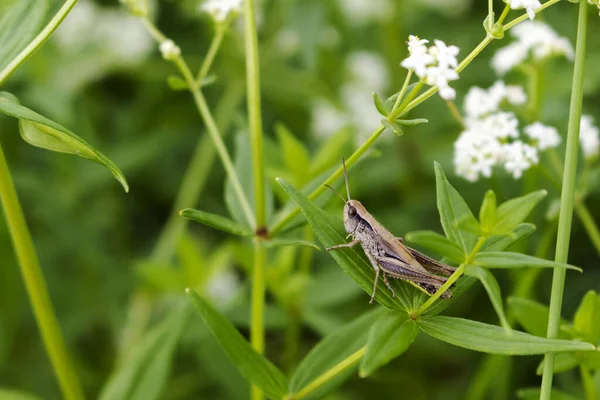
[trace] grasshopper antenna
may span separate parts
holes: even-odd
[[[346,188],[348,199],[349,202],[351,200],[349,188],[348,181],[348,176],[345,161],[344,156],[342,159],[343,164],[345,181],[346,185]]]
[[[346,202],[346,201],[343,197],[342,195],[329,185],[327,184],[324,185],[331,190],[342,199],[345,204]]]

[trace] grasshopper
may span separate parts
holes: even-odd
[[[351,248],[359,242],[375,271],[375,278],[370,303],[372,303],[376,293],[378,280],[381,272],[385,284],[395,297],[394,291],[389,282],[388,277],[405,280],[430,295],[434,294],[448,279],[437,274],[450,275],[457,269],[448,265],[439,262],[403,244],[402,238],[397,238],[379,223],[374,218],[359,201],[351,199],[348,182],[348,176],[344,159],[342,159],[348,201],[329,185],[325,185],[337,194],[345,202],[344,213],[344,225],[349,237],[353,238],[351,242],[337,245],[327,248],[326,251],[344,248]],[[441,295],[441,299],[449,299],[453,296],[448,289]]]

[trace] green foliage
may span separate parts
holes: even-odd
[[[259,387],[268,396],[276,398],[281,398],[286,394],[287,380],[280,370],[253,349],[247,341],[228,320],[215,310],[193,290],[188,289],[187,293],[194,306],[209,329],[243,376],[253,384]]]
[[[235,235],[244,236],[250,236],[254,233],[245,226],[240,223],[218,215],[198,210],[188,209],[180,210],[180,215],[186,218]]]
[[[53,121],[21,105],[15,96],[6,92],[0,92],[0,112],[19,119],[19,128],[22,138],[27,142],[35,146],[54,151],[78,155],[78,156],[92,160],[108,168],[114,176],[122,185],[126,192],[130,188],[121,170],[111,161],[101,153],[93,148],[82,139],[67,129]]]

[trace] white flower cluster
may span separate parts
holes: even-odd
[[[531,21],[535,18],[535,11],[543,5],[537,0],[504,0],[509,5],[511,9],[525,9]]]
[[[497,51],[492,58],[491,65],[498,75],[503,75],[528,59],[531,55],[535,61],[541,61],[553,56],[563,56],[570,60],[574,59],[574,50],[569,40],[565,37],[560,37],[550,26],[538,21],[526,21],[512,28],[511,33],[517,40],[502,48]]]
[[[200,7],[201,11],[206,12],[212,16],[216,23],[221,23],[225,22],[230,15],[241,13],[242,9],[242,0],[206,0]]]
[[[410,35],[408,43],[409,57],[405,59],[401,62],[401,66],[408,69],[412,69],[419,78],[429,85],[438,87],[439,93],[442,98],[446,100],[450,100],[454,99],[456,95],[456,91],[449,86],[449,81],[457,80],[459,76],[456,69],[458,63],[456,58],[460,49],[456,46],[448,46],[441,40],[434,40],[434,45],[428,48],[426,45],[429,41]]]
[[[527,99],[523,89],[519,86],[506,85],[501,80],[486,90],[478,87],[472,87],[465,97],[464,106],[466,115],[465,122],[465,130],[461,133],[454,146],[454,166],[457,174],[472,182],[478,180],[480,176],[491,177],[493,167],[501,165],[516,179],[520,178],[525,171],[539,162],[538,151],[558,146],[560,142],[560,137],[556,129],[537,122],[527,126],[523,129],[529,140],[522,140],[519,130],[519,123],[515,114],[501,109],[503,102],[515,106],[524,104]]]
[[[383,22],[388,21],[394,16],[394,3],[390,0],[338,0],[337,2],[341,11],[344,16],[352,26],[357,26],[366,25],[372,22]]]
[[[180,56],[181,52],[180,48],[170,39],[167,39],[160,43],[159,47],[162,57],[166,60],[170,61],[175,59]]]
[[[589,160],[598,157],[600,154],[600,129],[593,124],[593,118],[588,115],[583,115],[581,119],[580,132],[580,142],[581,148],[585,158]]]

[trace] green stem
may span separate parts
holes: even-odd
[[[404,114],[408,111],[405,110],[408,104],[412,101],[422,88],[424,85],[424,81],[419,81],[414,87],[401,104],[397,109],[393,110],[387,118],[389,122],[394,122],[396,118],[402,114]]]
[[[252,347],[259,353],[264,353],[264,314],[265,292],[265,280],[266,264],[267,248],[259,243],[261,239],[257,237],[254,244],[254,254],[252,280],[251,309],[251,319],[250,334]],[[264,399],[264,395],[258,387],[252,385],[251,392],[251,398],[254,400]]]
[[[488,24],[488,30],[491,31],[492,31],[494,24],[494,19],[493,4],[493,0],[488,0],[488,18],[487,16]]]
[[[212,40],[208,51],[203,61],[200,69],[197,75],[196,82],[197,80],[198,85],[201,85],[202,81],[207,75],[211,67],[215,57],[221,45],[225,32],[225,28],[218,24],[216,32]]]
[[[391,111],[392,112],[397,109],[400,104],[409,84],[412,77],[413,71],[412,69],[409,69],[402,87],[394,104]]]
[[[600,231],[589,210],[583,201],[582,201],[575,205],[575,209],[579,218],[583,225],[597,253],[600,255]]]
[[[250,226],[255,226],[255,220],[249,203],[244,192],[226,147],[222,139],[221,135],[199,85],[195,80],[188,66],[185,61],[181,56],[177,56],[172,60],[183,76],[193,97],[198,110],[204,122],[215,146],[228,177],[244,213]],[[168,39],[148,18],[142,18],[145,26],[159,44]]]
[[[596,385],[592,376],[590,369],[586,366],[580,365],[580,373],[583,385],[584,392],[586,400],[597,400],[598,398],[596,395]]]
[[[256,228],[259,229],[264,227],[266,223],[266,209],[264,185],[264,164],[262,123],[261,110],[260,77],[256,23],[254,0],[244,0],[245,45],[248,113],[251,145],[253,158],[252,161],[255,202]]]
[[[503,11],[497,22],[501,24],[502,24],[510,11],[510,5],[507,4],[503,10]]]
[[[45,347],[51,362],[64,398],[71,400],[83,399],[84,395],[77,375],[70,362],[68,354],[39,263],[31,236],[27,226],[26,222],[2,148],[0,146],[0,199],[4,212],[9,231],[17,257],[25,285],[42,338]]]
[[[38,35],[5,67],[0,72],[0,87],[6,79],[36,51],[39,49],[58,27],[71,10],[74,7],[78,0],[67,0],[50,21]]]
[[[337,375],[343,372],[357,363],[364,355],[366,351],[366,346],[363,347],[327,371],[307,385],[304,389],[295,394],[290,395],[285,398],[288,400],[299,400],[304,398],[329,381]]]
[[[464,273],[466,266],[470,264],[477,253],[481,248],[485,242],[486,238],[485,236],[481,236],[470,253],[465,260],[454,272],[448,279],[433,295],[429,297],[427,301],[420,306],[418,310],[411,315],[411,319],[416,319],[435,303],[436,300],[452,286]]]
[[[577,31],[577,39],[568,126],[568,131],[563,179],[555,260],[559,262],[567,262],[573,211],[580,125],[582,107],[587,18],[587,0],[580,0]],[[547,338],[556,338],[559,330],[565,275],[565,269],[555,269],[553,273],[553,279],[550,303],[550,313],[547,334]],[[554,356],[551,352],[545,355],[540,400],[549,400],[551,395],[554,361]]]
[[[257,236],[254,242],[254,261],[252,277],[252,294],[250,335],[253,348],[260,353],[264,353],[264,320],[266,251],[265,247],[260,245],[260,241],[269,236],[266,227],[266,208],[264,166],[263,141],[260,84],[260,71],[255,9],[255,0],[244,0],[244,30],[246,69],[247,100],[250,140],[252,155],[252,169],[255,205],[256,223],[255,227]],[[264,395],[258,387],[252,385],[251,394],[253,400],[263,399]]]
[[[456,121],[460,124],[463,129],[465,128],[465,124],[463,119],[458,109],[453,101],[449,100],[446,103],[452,115]]]

